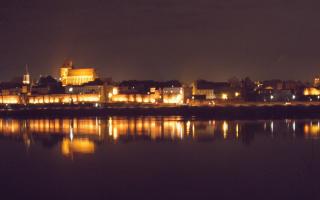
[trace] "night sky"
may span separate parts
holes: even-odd
[[[57,77],[58,67],[67,58],[72,58],[76,66],[92,66],[96,67],[101,77],[111,77],[116,80],[133,79],[154,79],[158,80],[179,79],[183,81],[189,81],[200,78],[216,81],[225,80],[233,76],[242,77],[249,76],[253,79],[271,79],[275,78],[308,80],[320,72],[320,2],[307,0],[154,0],[56,0],[52,1],[38,0],[1,0],[0,9],[0,79],[5,80],[23,73],[25,64],[29,64],[31,75],[35,78],[41,75],[53,74]]]

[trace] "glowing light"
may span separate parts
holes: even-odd
[[[0,97],[0,104],[16,104],[20,103],[20,97],[17,95],[3,95],[1,96]]]
[[[95,146],[93,142],[92,142],[88,139],[74,139],[73,141],[67,140],[69,139],[64,139],[62,142],[61,147],[61,151],[63,155],[68,156],[74,153],[89,154],[93,154],[95,150]]]
[[[317,125],[319,124],[315,124],[309,123],[311,124],[305,124],[304,129],[304,133],[307,138],[315,138],[315,139],[320,137],[320,126]]]
[[[236,138],[239,138],[239,124],[237,122],[236,127]]]
[[[225,121],[224,121],[222,126],[223,134],[223,138],[226,139],[227,137],[228,127],[228,123]]]
[[[72,141],[74,137],[73,128],[74,127],[70,126],[70,140]]]
[[[37,95],[28,97],[28,102],[31,104],[41,104],[46,103],[44,104],[57,103],[72,103],[70,102],[76,103],[80,103],[91,102],[89,103],[100,102],[101,100],[101,96],[98,94],[53,94],[51,95]]]
[[[70,85],[81,85],[88,82],[93,81],[94,81],[96,77],[96,73],[94,68],[76,68],[78,69],[73,68],[72,64],[68,65],[63,64],[65,65],[60,68],[60,79],[62,83],[63,86]]]
[[[117,95],[119,92],[118,88],[116,87],[115,86],[112,90],[112,94],[115,95]]]
[[[320,90],[319,90],[316,88],[306,88],[303,93],[305,96],[310,96],[308,95],[312,96],[315,96],[320,95]]]
[[[225,92],[224,94],[223,92],[222,97],[223,100],[227,100],[228,98],[228,96]]]
[[[113,130],[113,139],[116,140],[117,140],[118,136],[118,131],[117,127],[114,127]]]
[[[187,121],[186,126],[186,134],[189,135],[190,134],[190,130],[191,122],[189,121]]]

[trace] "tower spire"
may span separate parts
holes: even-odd
[[[28,64],[26,64],[25,69],[26,70],[24,75],[23,76],[23,84],[29,85],[30,83],[30,75],[28,69]]]
[[[25,65],[26,74],[29,74],[28,68],[28,64]]]

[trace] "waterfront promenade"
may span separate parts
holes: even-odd
[[[158,116],[160,115],[169,116],[204,117],[234,119],[239,119],[246,118],[250,119],[257,118],[315,118],[320,117],[320,102],[314,102],[256,102],[252,103],[248,102],[239,102],[237,103],[229,103],[217,104],[209,106],[172,105],[160,104],[134,104],[120,103],[98,104],[67,104],[45,105],[14,105],[2,106],[0,110],[0,115],[4,117],[8,116],[31,117],[46,117],[69,116],[106,116],[119,115],[123,116],[142,115]]]

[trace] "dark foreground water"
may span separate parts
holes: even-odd
[[[270,120],[248,121],[225,121],[186,119],[178,117],[146,117],[126,118],[108,117],[103,118],[69,119],[0,119],[0,199],[157,199],[320,199],[320,120]]]

